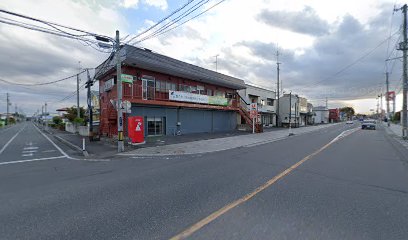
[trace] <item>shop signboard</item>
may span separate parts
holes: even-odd
[[[227,106],[228,104],[228,99],[223,97],[217,96],[210,96],[197,94],[188,92],[178,91],[169,90],[169,100],[176,101],[189,102],[206,104],[215,105]]]
[[[394,101],[395,99],[395,91],[390,91],[386,94],[388,98],[388,101]]]
[[[224,97],[216,96],[208,96],[209,99],[208,104],[213,105],[229,106],[228,105],[228,99]]]
[[[257,117],[258,112],[258,108],[257,103],[251,103],[250,106],[250,118],[253,119]]]
[[[135,78],[131,75],[125,74],[121,74],[121,78],[122,82],[126,83],[133,84],[133,79]]]

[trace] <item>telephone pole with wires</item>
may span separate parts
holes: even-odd
[[[77,118],[80,118],[80,113],[79,98],[79,80],[80,82],[79,75],[80,70],[81,72],[81,68],[80,66],[81,62],[80,61],[78,62],[79,66],[78,71],[79,69],[77,76]]]
[[[403,52],[403,102],[401,118],[402,120],[402,136],[403,140],[408,138],[407,131],[407,95],[408,85],[407,87],[408,82],[407,63],[407,49],[408,51],[407,42],[407,4],[405,4],[399,9],[393,11],[396,11],[401,10],[403,14],[403,42],[400,42],[399,45],[398,50],[404,51]]]
[[[89,73],[89,69],[86,69],[87,73],[87,80],[85,88],[87,88],[87,102],[88,106],[89,132],[89,137],[90,141],[93,141],[93,115],[92,104],[91,87],[93,86],[93,82],[91,78]]]
[[[389,75],[388,71],[384,74],[386,74],[386,95],[385,93],[386,100],[386,104],[387,120],[387,125],[390,126],[390,119],[391,119],[390,115],[390,111],[389,94]]]
[[[6,107],[7,111],[6,114],[5,125],[8,125],[9,121],[8,122],[9,114],[9,108],[10,104],[9,93],[6,93]]]
[[[276,53],[277,59],[276,63],[277,67],[277,94],[276,99],[277,97],[276,120],[276,124],[278,128],[280,125],[280,118],[279,114],[280,108],[279,102],[280,96],[280,65],[281,63],[279,61],[279,51],[278,49]]]
[[[218,54],[214,56],[215,58],[215,62],[216,72],[218,72],[218,58],[219,54]]]
[[[124,150],[124,146],[123,125],[123,114],[122,93],[122,89],[121,68],[120,46],[120,44],[119,32],[117,29],[116,34],[115,51],[116,51],[115,55],[116,61],[117,83],[117,118],[118,140],[118,152],[123,152]]]

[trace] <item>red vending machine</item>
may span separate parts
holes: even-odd
[[[144,129],[143,116],[135,116],[131,117],[128,117],[128,135],[131,140],[132,143],[143,143],[145,142],[144,137]]]

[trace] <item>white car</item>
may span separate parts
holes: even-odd
[[[346,124],[351,124],[355,123],[351,120],[348,120],[347,122],[346,120]]]

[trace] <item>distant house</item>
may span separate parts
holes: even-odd
[[[290,125],[293,127],[298,126],[299,120],[299,115],[298,100],[298,96],[294,94],[285,94],[279,98],[279,115],[282,126],[286,126],[286,127]]]
[[[314,118],[314,123],[318,124],[325,123],[329,123],[329,109],[327,107],[323,106],[318,106],[313,108]]]
[[[334,122],[339,122],[340,120],[340,109],[338,108],[334,108],[336,109],[329,109],[329,122],[333,123]]]
[[[276,126],[276,95],[275,91],[247,84],[246,83],[246,88],[238,91],[239,95],[244,99],[247,104],[252,103],[257,103],[258,107],[258,111],[261,117],[260,122],[265,126]],[[241,122],[245,121],[241,116]]]
[[[315,124],[314,119],[313,105],[311,103],[307,103],[307,113],[308,111],[306,118],[306,123],[307,125],[311,125]]]
[[[279,115],[281,120],[282,126],[289,126],[289,121],[292,127],[304,126],[308,125],[313,124],[312,115],[313,115],[312,110],[312,105],[308,103],[306,98],[299,96],[295,94],[285,94],[279,98]]]

